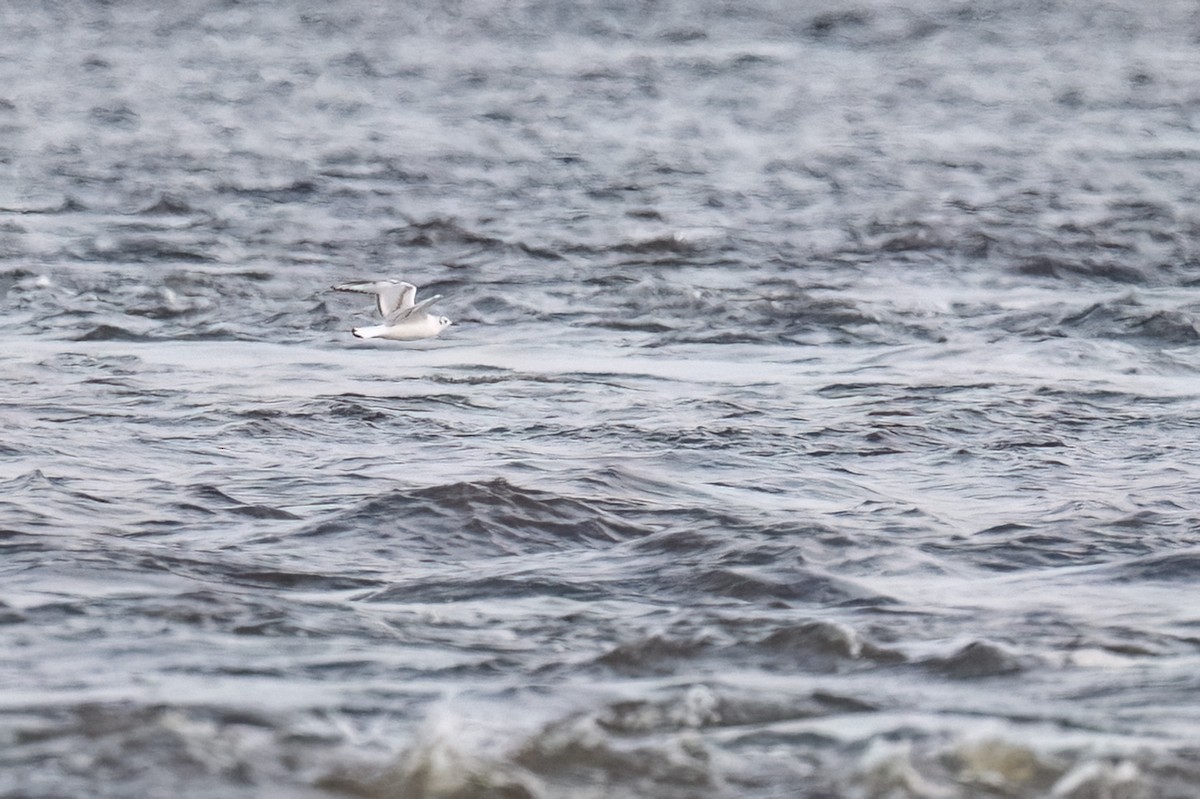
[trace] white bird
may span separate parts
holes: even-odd
[[[413,284],[393,279],[380,281],[347,283],[333,286],[334,290],[376,295],[378,311],[384,320],[382,324],[351,329],[353,335],[359,338],[384,338],[403,341],[417,340],[434,337],[452,323],[446,316],[434,317],[425,310],[442,296],[437,295],[417,303],[415,299],[417,289]]]

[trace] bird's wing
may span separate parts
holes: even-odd
[[[409,319],[418,318],[426,314],[426,309],[435,302],[440,299],[442,295],[435,295],[411,306],[397,308],[387,316],[386,323],[390,325],[394,325]]]
[[[391,284],[379,294],[378,306],[381,316],[386,317],[397,310],[414,306],[416,287],[412,284],[405,282],[396,282]]]
[[[371,294],[376,295],[377,305],[380,315],[385,317],[397,310],[412,306],[415,298],[416,288],[413,284],[395,280],[356,282],[342,284],[331,287],[335,290]]]

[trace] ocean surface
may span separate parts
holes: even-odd
[[[333,799],[927,799],[1195,799],[1200,785],[1200,11],[1193,1],[804,2],[703,0],[312,2],[14,0],[0,10],[0,798]],[[348,330],[375,317],[371,298],[328,290],[351,279],[408,279],[455,323],[438,338],[415,343],[357,341]]]

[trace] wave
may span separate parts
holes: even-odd
[[[1148,275],[1140,269],[1113,261],[1084,258],[1077,259],[1064,256],[1037,255],[1023,259],[1013,268],[1016,273],[1024,276],[1061,279],[1076,278],[1086,278],[1120,283],[1141,284],[1148,282]]]
[[[592,665],[602,667],[623,675],[640,677],[702,671],[705,663],[720,664],[727,668],[734,664],[743,664],[752,668],[762,668],[763,663],[770,663],[768,671],[819,673],[840,673],[905,664],[909,659],[903,652],[880,644],[858,631],[838,622],[812,619],[806,621],[780,626],[763,635],[753,630],[752,625],[727,625],[693,633],[683,629],[656,633],[627,640],[609,648],[591,661]]]
[[[1122,582],[1190,582],[1200,578],[1200,549],[1188,548],[1166,553],[1156,553],[1130,559],[1122,563],[1110,567],[1110,578]]]
[[[1049,747],[1040,738],[1028,743],[1015,729],[1010,735],[949,732],[903,741],[912,729],[899,726],[877,734],[876,708],[853,697],[819,692],[773,695],[769,692],[740,691],[720,684],[699,683],[660,690],[657,697],[603,702],[596,707],[533,725],[488,721],[442,706],[432,712],[409,747],[377,775],[365,776],[348,769],[323,783],[372,799],[401,795],[412,799],[559,796],[587,798],[613,794],[664,797],[789,794],[803,783],[805,796],[934,796],[956,799],[980,795],[1085,797],[1154,795],[1184,797],[1197,773],[1189,751],[1141,750],[1115,746],[1099,752],[1084,745]]]
[[[815,691],[790,693],[739,690],[716,682],[666,687],[645,698],[611,700],[544,718],[520,713],[516,718],[496,716],[494,707],[444,703],[431,707],[398,754],[385,760],[378,753],[391,741],[370,729],[373,717],[364,707],[331,708],[301,716],[241,702],[236,706],[193,704],[177,707],[131,701],[98,701],[60,706],[53,715],[34,719],[18,711],[9,714],[13,732],[7,776],[23,785],[53,780],[57,796],[94,794],[97,774],[107,779],[103,795],[171,790],[184,797],[330,794],[368,799],[538,799],[555,796],[585,799],[615,795],[680,799],[691,796],[794,795],[798,784],[806,796],[934,796],[956,799],[984,795],[1064,797],[1191,796],[1198,777],[1194,751],[1154,747],[1055,745],[1016,730],[979,733],[947,731],[907,741],[911,727],[879,728],[875,708],[852,697]],[[64,765],[63,750],[75,752],[76,759]],[[166,769],[169,778],[146,777]]]
[[[417,489],[397,488],[367,499],[296,532],[306,537],[335,537],[359,535],[402,540],[409,551],[460,559],[485,556],[561,550],[580,546],[591,547],[609,545],[647,534],[648,528],[623,518],[617,510],[590,501],[517,486],[499,477],[490,481],[457,483]]]
[[[48,475],[39,468],[10,479],[0,481],[0,509],[5,509],[8,528],[51,532],[57,530],[63,520],[92,517],[98,513],[106,513],[116,500],[77,487],[79,481],[66,477]]]
[[[1058,320],[1057,329],[1064,334],[1131,340],[1142,340],[1147,343],[1173,346],[1193,344],[1200,340],[1200,323],[1191,306],[1176,308],[1157,308],[1145,305],[1135,297],[1130,295],[1118,299],[1091,304],[1082,310],[1071,313]]]
[[[943,657],[936,657],[924,661],[924,665],[951,678],[966,680],[1015,674],[1024,671],[1024,665],[1017,655],[1006,648],[993,642],[979,640],[970,642],[951,654]]]

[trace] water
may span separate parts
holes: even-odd
[[[244,3],[195,0],[182,3],[13,3],[0,12],[0,360],[6,377],[0,401],[0,795],[7,797],[1194,797],[1200,780],[1200,620],[1191,590],[1200,570],[1197,372],[1200,368],[1200,150],[1197,145],[1200,20],[1192,3],[855,4],[672,2]],[[370,298],[329,292],[330,284],[374,276],[411,279],[457,323],[440,338],[410,345],[356,341],[348,329],[371,318]]]

